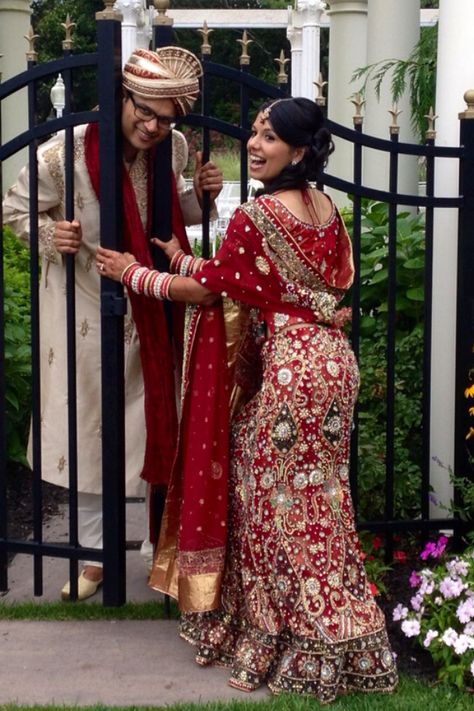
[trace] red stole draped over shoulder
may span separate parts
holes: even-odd
[[[168,483],[176,447],[177,433],[177,421],[175,387],[172,344],[168,333],[162,301],[137,295],[130,291],[128,295],[139,337],[145,397],[146,446],[142,478],[153,485],[164,485]],[[139,211],[133,186],[128,173],[124,165],[122,175],[123,221],[124,250],[132,253],[139,262],[149,267],[153,267],[148,244],[149,236],[145,233]],[[85,159],[91,182],[98,199],[100,199],[99,130],[98,123],[88,124],[85,137]],[[190,251],[178,198],[175,179],[172,174],[172,229],[186,252]],[[173,303],[173,316],[174,332],[182,341],[183,307]],[[153,151],[148,151],[148,212],[150,215],[153,175],[152,167]]]
[[[226,336],[221,303],[214,306],[195,308],[190,322],[185,359],[185,374],[183,380],[183,396],[178,451],[167,496],[156,556],[150,580],[151,587],[169,594],[178,599],[181,610],[191,612],[215,609],[219,605],[221,577],[224,569],[227,526],[227,491],[229,444],[229,406],[230,384],[227,365]]]

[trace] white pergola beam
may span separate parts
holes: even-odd
[[[166,14],[174,20],[174,28],[179,29],[196,29],[201,28],[205,20],[209,28],[258,29],[286,29],[288,25],[288,18],[289,14],[287,9],[248,10],[216,9],[169,9]],[[420,26],[429,26],[435,24],[438,19],[439,10],[423,9],[420,13]],[[329,28],[329,16],[325,11],[321,17],[320,28]]]

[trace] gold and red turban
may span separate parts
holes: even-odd
[[[136,49],[129,58],[123,70],[123,84],[126,89],[139,96],[149,99],[165,98],[170,99],[176,104],[179,114],[184,115],[190,111],[199,93],[199,79],[202,75],[202,68],[201,64],[195,55],[189,51],[175,46],[161,47],[154,51],[143,49]]]

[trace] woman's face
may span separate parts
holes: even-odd
[[[304,152],[304,148],[295,148],[284,142],[273,129],[269,120],[264,118],[261,111],[257,116],[251,130],[251,136],[247,143],[247,148],[249,159],[249,172],[251,177],[267,184],[279,175],[283,168],[295,160],[300,160]]]

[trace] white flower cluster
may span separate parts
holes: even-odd
[[[431,553],[431,557],[437,558],[437,566],[432,570],[426,568],[418,572],[413,572],[410,577],[410,586],[415,589],[410,601],[410,607],[399,604],[393,609],[393,620],[401,623],[401,629],[406,637],[413,638],[429,650],[442,676],[449,677],[449,669],[459,669],[462,674],[474,676],[474,551],[470,551],[442,562],[440,558],[444,553],[444,549],[439,555]],[[436,551],[435,544],[430,544],[430,551]],[[426,554],[421,558],[426,560]]]

